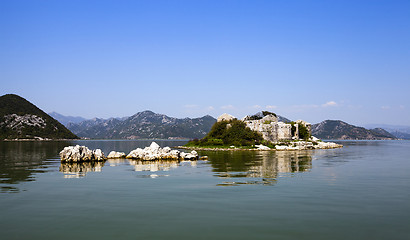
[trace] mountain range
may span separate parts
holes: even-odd
[[[70,123],[79,123],[88,119],[85,118],[77,116],[75,117],[71,116],[67,116],[60,114],[56,112],[52,112],[47,114],[49,114],[49,115],[61,123],[65,126],[66,126]]]
[[[147,139],[158,138],[162,139],[173,138],[202,138],[209,132],[216,119],[208,115],[200,118],[187,118],[179,119],[156,113],[147,110],[147,111],[140,112],[130,117],[119,119],[116,118],[104,119],[95,118],[90,120],[86,120],[79,123],[69,123],[67,126],[71,131],[81,137],[87,138],[104,139]]]
[[[148,139],[159,138],[163,139],[168,138],[172,139],[185,138],[191,139],[204,137],[210,130],[216,119],[209,115],[199,118],[175,118],[149,111],[145,111],[137,113],[129,117],[104,119],[96,118],[88,120],[81,117],[74,117],[66,116],[53,112],[49,115],[22,97],[12,94],[8,94],[0,97],[0,139],[74,139],[79,137],[97,139]],[[324,139],[365,139],[369,140],[392,139],[410,139],[410,127],[386,125],[382,128],[377,125],[371,125],[376,128],[371,129],[355,126],[339,120],[327,120],[320,123],[312,125],[312,135]],[[290,120],[278,115],[280,121],[289,122]]]
[[[394,135],[381,128],[370,129],[366,129],[362,127],[355,126],[339,120],[326,120],[320,123],[312,125],[312,135],[319,138],[323,139],[358,140],[364,140],[362,139],[371,140],[389,140],[398,139]]]
[[[15,94],[7,94],[0,97],[0,139],[74,139],[78,138],[77,136],[68,130],[65,126],[25,99]]]

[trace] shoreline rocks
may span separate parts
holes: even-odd
[[[99,149],[91,150],[84,146],[81,146],[78,145],[74,146],[69,146],[64,148],[59,154],[62,162],[72,162],[93,161],[102,161],[106,160],[106,157],[105,157],[103,152]]]
[[[198,154],[196,151],[192,151],[189,153],[182,152],[178,150],[172,150],[170,149],[172,148],[168,147],[161,148],[157,143],[153,142],[152,142],[150,146],[143,149],[142,148],[138,148],[132,151],[125,157],[129,159],[153,160],[197,160],[198,158]]]
[[[305,150],[328,149],[342,148],[343,145],[330,142],[326,142],[316,141],[318,142],[310,141],[296,141],[294,142],[285,143],[281,144],[277,144],[273,149],[267,146],[261,145],[255,145],[255,148],[218,148],[211,148],[191,147],[179,146],[178,148],[184,149],[195,150],[219,151],[288,151]]]
[[[173,150],[169,147],[161,148],[156,142],[152,142],[150,146],[143,149],[139,148],[133,150],[127,155],[123,152],[111,151],[106,158],[104,154],[100,149],[91,150],[84,146],[78,146],[80,145],[65,147],[60,153],[61,162],[76,162],[99,161],[103,161],[107,159],[123,158],[140,160],[144,161],[163,160],[198,160],[199,157],[197,152],[194,150],[188,153],[177,150]]]
[[[108,154],[107,158],[110,159],[121,158],[125,158],[126,156],[127,155],[123,152],[120,152],[112,151]]]

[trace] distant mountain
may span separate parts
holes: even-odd
[[[64,126],[56,120],[25,99],[17,95],[11,94],[0,96],[0,139],[37,139],[41,138],[58,139],[75,139],[79,138],[71,132]]]
[[[208,115],[200,118],[187,118],[181,119],[169,117],[165,115],[155,113],[151,111],[144,111],[127,118],[118,119],[114,118],[108,119],[102,119],[96,118],[84,121],[76,124],[72,123],[68,124],[68,128],[76,134],[81,137],[97,139],[135,139],[158,138],[164,139],[169,138],[202,138],[209,132],[216,119]]]
[[[281,122],[282,122],[286,123],[293,122],[287,118],[280,115],[277,115],[278,121]]]
[[[405,139],[410,140],[410,126],[395,125],[381,124],[367,124],[369,125],[365,125],[365,127],[370,128],[382,128],[389,132],[389,133],[393,135],[397,138],[401,139]]]
[[[410,126],[399,125],[383,124],[367,124],[363,126],[368,129],[377,128],[382,128],[391,133],[392,132],[401,132],[405,133],[410,134]]]
[[[79,123],[86,120],[85,118],[81,117],[65,116],[56,112],[52,112],[47,114],[51,115],[50,116],[57,120],[65,126],[67,127],[69,123]]]
[[[326,120],[320,123],[312,125],[312,135],[319,138],[326,139],[341,139],[364,140],[388,140],[395,139],[397,138],[383,129],[378,128],[371,130],[366,129],[362,127],[358,127],[338,120]]]
[[[393,132],[389,132],[397,138],[401,139],[410,140],[410,134],[402,132],[395,131]]]

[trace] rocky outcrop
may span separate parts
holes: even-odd
[[[166,147],[162,148],[157,144],[158,143],[152,142],[150,146],[143,149],[142,148],[138,148],[130,152],[130,153],[125,157],[130,159],[149,160],[197,160],[198,158],[198,154],[196,151],[192,151],[189,153],[182,152],[178,150],[170,150],[172,149],[170,147]]]
[[[60,153],[60,157],[62,162],[72,162],[93,161],[102,161],[106,160],[106,157],[105,157],[103,152],[99,149],[91,150],[84,146],[75,145],[77,146],[73,146],[65,147]]]
[[[278,122],[277,117],[273,115],[268,115],[258,119],[254,119],[253,121],[251,117],[244,118],[244,121],[249,128],[254,131],[261,133],[264,139],[271,142],[276,142],[280,140],[289,140],[293,138],[292,131],[292,125],[281,122]]]
[[[97,161],[103,161],[107,159],[124,158],[141,160],[145,161],[156,160],[198,160],[198,154],[196,151],[192,151],[189,153],[182,152],[178,150],[173,150],[169,147],[161,148],[156,142],[152,142],[150,146],[143,149],[139,148],[133,150],[127,155],[122,152],[111,151],[107,157],[105,157],[103,152],[99,149],[91,150],[84,146],[78,146],[80,145],[65,147],[60,153],[60,157],[62,162],[74,162]]]
[[[343,147],[342,145],[331,142],[313,141],[298,141],[294,142],[291,142],[284,145],[276,145],[275,148],[277,150],[301,150],[320,149],[328,149],[339,148]]]
[[[221,115],[217,118],[217,122],[226,121],[230,121],[234,119],[235,119],[235,117],[229,114],[225,113]]]
[[[127,155],[123,152],[121,152],[111,151],[107,157],[109,159],[121,158],[125,158],[126,156]]]

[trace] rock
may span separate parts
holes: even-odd
[[[123,152],[120,152],[112,151],[108,154],[107,158],[109,159],[118,158],[125,158],[126,156],[127,155]]]
[[[149,148],[153,151],[156,151],[160,149],[160,147],[156,142],[152,142]]]
[[[277,150],[286,150],[288,146],[278,145],[276,145],[275,148]]]
[[[103,152],[99,149],[93,150],[93,151],[84,146],[83,146],[75,145],[77,146],[73,146],[65,147],[60,153],[60,157],[62,162],[72,162],[91,161],[102,161],[106,159]]]
[[[171,148],[169,147],[165,147],[161,150],[165,153],[167,153],[171,152]]]
[[[234,119],[235,119],[235,117],[229,114],[225,113],[223,114],[218,117],[217,122],[226,121],[230,121]]]
[[[143,149],[139,148],[136,149],[131,151],[131,152],[125,157],[130,159],[149,160],[184,160],[182,159],[190,160],[194,160],[198,159],[198,154],[195,150],[190,153],[181,152],[178,150],[171,150],[171,148],[170,147],[166,147],[162,148],[157,144],[153,141],[150,146]]]
[[[106,159],[106,156],[105,158],[103,151],[102,153],[101,149],[96,149],[94,150],[93,151],[94,159],[97,161],[102,161]]]
[[[268,150],[272,149],[268,147],[261,144],[262,145],[255,145],[255,148],[256,146],[258,150]]]

